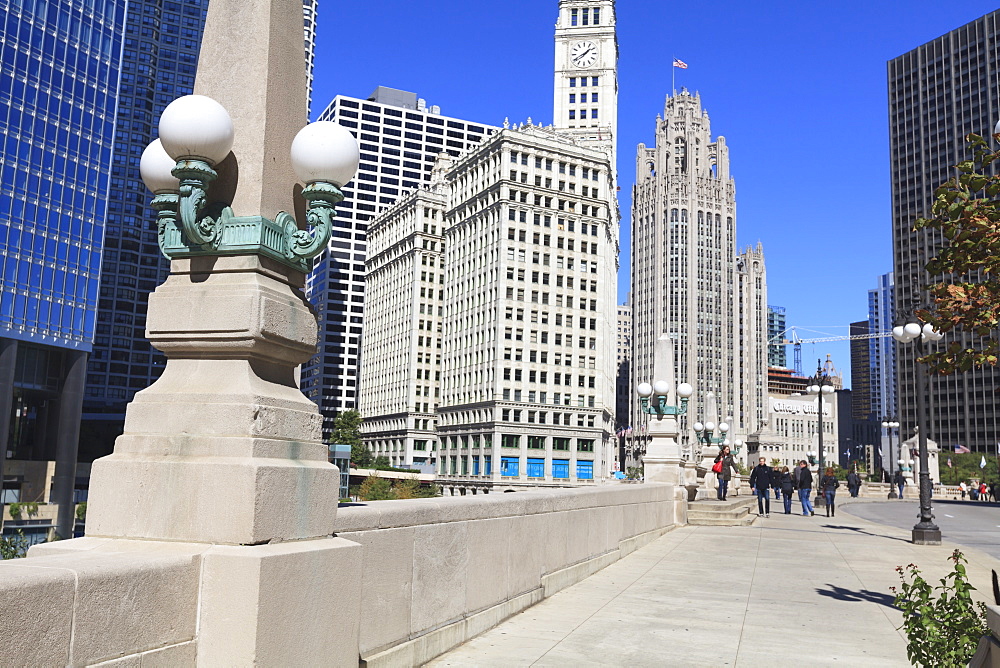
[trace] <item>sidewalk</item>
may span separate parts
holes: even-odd
[[[806,666],[908,666],[905,635],[895,629],[902,623],[888,587],[899,585],[895,567],[915,562],[933,583],[950,569],[948,557],[956,546],[924,547],[909,544],[909,531],[874,524],[842,512],[834,518],[776,514],[758,520],[752,527],[686,526],[673,531],[582,582],[541,602],[427,665],[436,667],[457,666],[755,666],[789,663]],[[969,560],[969,575],[984,601],[990,596],[990,568],[1000,569],[1000,562],[980,552],[962,548]]]

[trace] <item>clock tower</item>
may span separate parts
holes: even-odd
[[[616,33],[615,0],[560,0],[555,42],[554,126],[590,145],[596,145],[609,151],[613,166],[616,158],[618,81],[617,76],[618,47]]]

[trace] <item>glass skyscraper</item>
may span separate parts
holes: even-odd
[[[0,247],[0,472],[6,459],[58,461],[55,486],[72,494],[85,364],[94,337],[101,260],[126,0],[0,0]],[[3,478],[8,500],[20,494],[19,481]]]
[[[138,390],[144,389],[159,377],[166,359],[144,338],[147,296],[164,280],[169,272],[169,263],[158,250],[155,213],[148,205],[151,198],[139,175],[139,161],[143,150],[156,135],[157,122],[165,106],[178,97],[192,93],[208,0],[132,0],[129,4],[122,55],[119,101],[114,139],[104,256],[93,349],[88,365],[80,445],[80,458],[87,461],[111,452],[115,437],[122,432],[125,407]]]
[[[139,176],[139,161],[143,150],[156,136],[159,117],[168,103],[193,91],[198,58],[209,0],[130,0],[121,68],[121,81],[108,209],[104,259],[93,350],[88,367],[80,445],[80,459],[88,461],[111,452],[116,437],[123,431],[125,407],[136,393],[152,384],[162,372],[166,358],[144,338],[147,297],[169,274],[169,264],[157,247],[155,212],[147,205],[152,198]],[[315,35],[316,0],[302,0],[307,73],[311,82]]]

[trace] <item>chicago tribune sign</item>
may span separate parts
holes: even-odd
[[[817,403],[815,399],[800,401],[770,398],[770,412],[775,414],[794,415],[817,415]],[[823,415],[827,416],[831,415],[831,407],[829,403],[825,401],[823,403]]]

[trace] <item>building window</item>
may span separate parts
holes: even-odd
[[[577,461],[577,479],[586,480],[593,480],[593,461]]]
[[[578,17],[579,12],[578,9],[571,9],[571,26],[578,26],[579,16]]]
[[[571,439],[567,438],[559,437],[553,437],[553,450],[570,450],[570,443]]]
[[[577,450],[580,452],[594,452],[594,440],[590,439],[577,439]]]
[[[577,83],[577,78],[572,76],[569,80],[569,85],[571,88],[575,88]]]
[[[575,93],[569,95],[569,103],[571,104],[575,104],[576,102],[576,95]]]
[[[600,8],[594,8],[593,11],[593,25],[599,25],[600,23]]]
[[[599,77],[595,76],[596,77],[592,77],[592,85],[596,87],[597,86],[599,85]]]
[[[545,460],[542,458],[527,458],[527,477],[532,478],[544,478],[544,468]]]
[[[571,120],[575,120],[575,114],[576,114],[575,110],[570,110],[569,113],[569,119]],[[585,113],[586,112],[581,112],[581,114]]]
[[[569,460],[563,459],[554,459],[552,462],[552,475],[554,479],[569,479]]]
[[[545,449],[545,436],[528,436],[528,449]]]
[[[516,457],[501,457],[501,475],[505,477],[519,477],[519,459]]]
[[[502,437],[502,447],[509,448],[519,448],[520,436],[518,435],[504,434]]]

